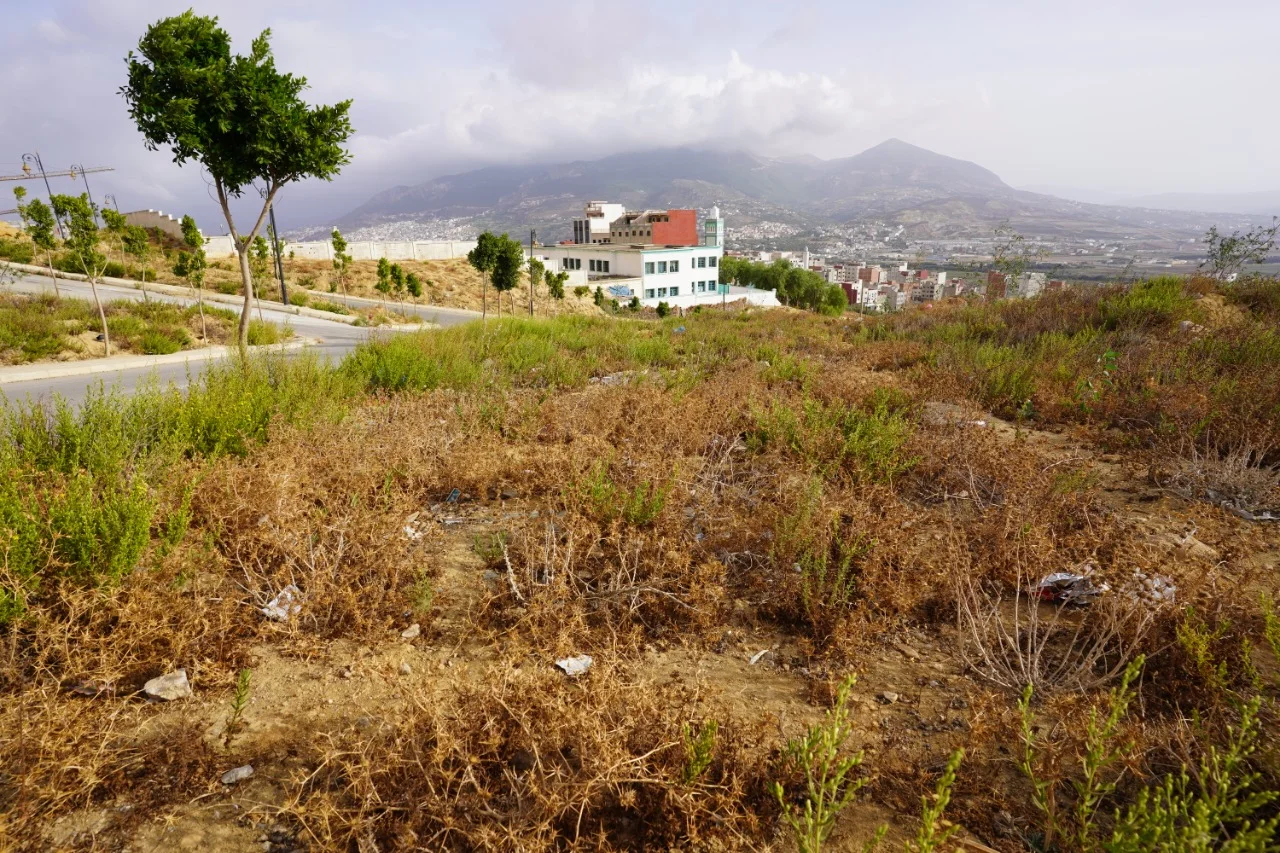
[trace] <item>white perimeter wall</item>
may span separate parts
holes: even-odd
[[[390,260],[443,260],[464,257],[476,246],[476,241],[355,241],[348,244],[347,252],[355,260],[376,260],[384,257]],[[333,260],[333,249],[330,241],[310,241],[306,242],[286,242],[284,248],[286,257],[290,251],[299,259]],[[211,258],[233,257],[236,253],[230,236],[215,236],[206,238],[206,255]]]

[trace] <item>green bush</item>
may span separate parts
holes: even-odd
[[[35,254],[35,248],[33,244],[26,241],[0,238],[0,258],[6,259],[15,263],[29,264],[33,262]]]
[[[296,306],[303,307],[307,306],[310,300],[310,294],[303,290],[296,288],[289,293],[289,304]]]
[[[171,354],[179,351],[184,347],[184,342],[162,331],[150,329],[141,334],[139,342],[139,349],[146,354]]]
[[[288,337],[286,330],[271,322],[255,320],[251,320],[248,329],[248,342],[250,346],[270,345],[279,343]]]
[[[669,316],[670,312],[670,305],[665,301],[660,301],[656,308],[657,315],[660,319]]]
[[[331,302],[326,300],[318,299],[311,303],[310,307],[315,310],[324,311],[341,315],[350,315],[350,310],[340,303]]]

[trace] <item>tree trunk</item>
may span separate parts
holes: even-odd
[[[104,357],[110,356],[110,347],[109,332],[104,308],[100,299],[96,286],[96,276],[88,276],[92,291],[99,315],[102,328],[104,343]]]
[[[238,347],[242,356],[247,355],[249,326],[254,297],[252,277],[249,264],[248,243],[243,241],[242,245],[237,245],[244,295],[244,302],[238,327]]]
[[[194,288],[196,295],[201,323],[201,337],[207,347],[208,344],[206,322],[203,308],[202,289],[198,287]]]
[[[482,322],[487,320],[487,292],[488,284],[483,273],[482,274]]]
[[[55,290],[55,296],[60,299],[60,289],[57,282],[57,278],[52,263],[52,250],[46,250],[46,259],[50,274]]]

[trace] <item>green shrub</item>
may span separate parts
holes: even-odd
[[[317,299],[309,305],[314,310],[324,311],[341,315],[350,315],[350,310],[341,304],[325,300]]]
[[[591,473],[579,488],[588,507],[595,516],[606,523],[621,519],[630,525],[643,526],[651,523],[662,513],[672,484],[658,485],[645,480],[629,490],[616,484],[610,476],[607,465],[600,461],[593,468]]]
[[[141,334],[139,344],[141,352],[147,354],[169,354],[179,352],[183,347],[185,342],[178,339],[174,336],[158,330],[150,329]]]
[[[255,320],[250,320],[248,332],[248,342],[250,346],[270,345],[279,343],[287,337],[286,330],[272,322]]]
[[[108,261],[105,266],[103,276],[113,278],[126,278],[126,273],[125,268],[120,262],[114,261]]]
[[[29,264],[33,262],[35,254],[35,247],[29,241],[0,238],[0,258],[6,259],[15,263]]]
[[[656,308],[657,315],[660,319],[665,318],[670,315],[670,305],[665,301],[660,301]]]
[[[289,293],[289,304],[296,306],[303,307],[307,306],[310,300],[310,294],[303,290],[296,288]]]
[[[591,294],[591,290],[589,286],[579,285],[581,286],[575,286],[574,291],[574,295],[580,298]]]

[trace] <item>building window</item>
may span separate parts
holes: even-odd
[[[589,271],[594,272],[596,269],[596,261],[592,258],[589,262]]]
[[[654,298],[654,289],[645,289],[644,293],[646,299],[650,299]]]
[[[713,268],[717,267],[717,256],[709,256],[709,267]]]
[[[610,269],[610,262],[606,260],[607,261],[601,261],[600,263],[602,267],[602,271],[605,273],[609,273]]]
[[[658,288],[657,294],[659,298],[667,297],[667,288],[663,288]]]
[[[696,282],[696,292],[704,292],[705,288],[705,282]]]
[[[667,273],[667,261],[661,261],[657,263],[657,273]]]
[[[670,287],[670,296],[675,297],[679,295],[679,287]]]
[[[670,262],[670,272],[678,272],[679,268],[679,260],[674,260]]]
[[[655,266],[654,262],[645,262],[644,266],[644,270],[645,274],[653,274],[655,271]]]
[[[697,268],[705,268],[707,265],[707,261],[706,257],[697,257]]]

